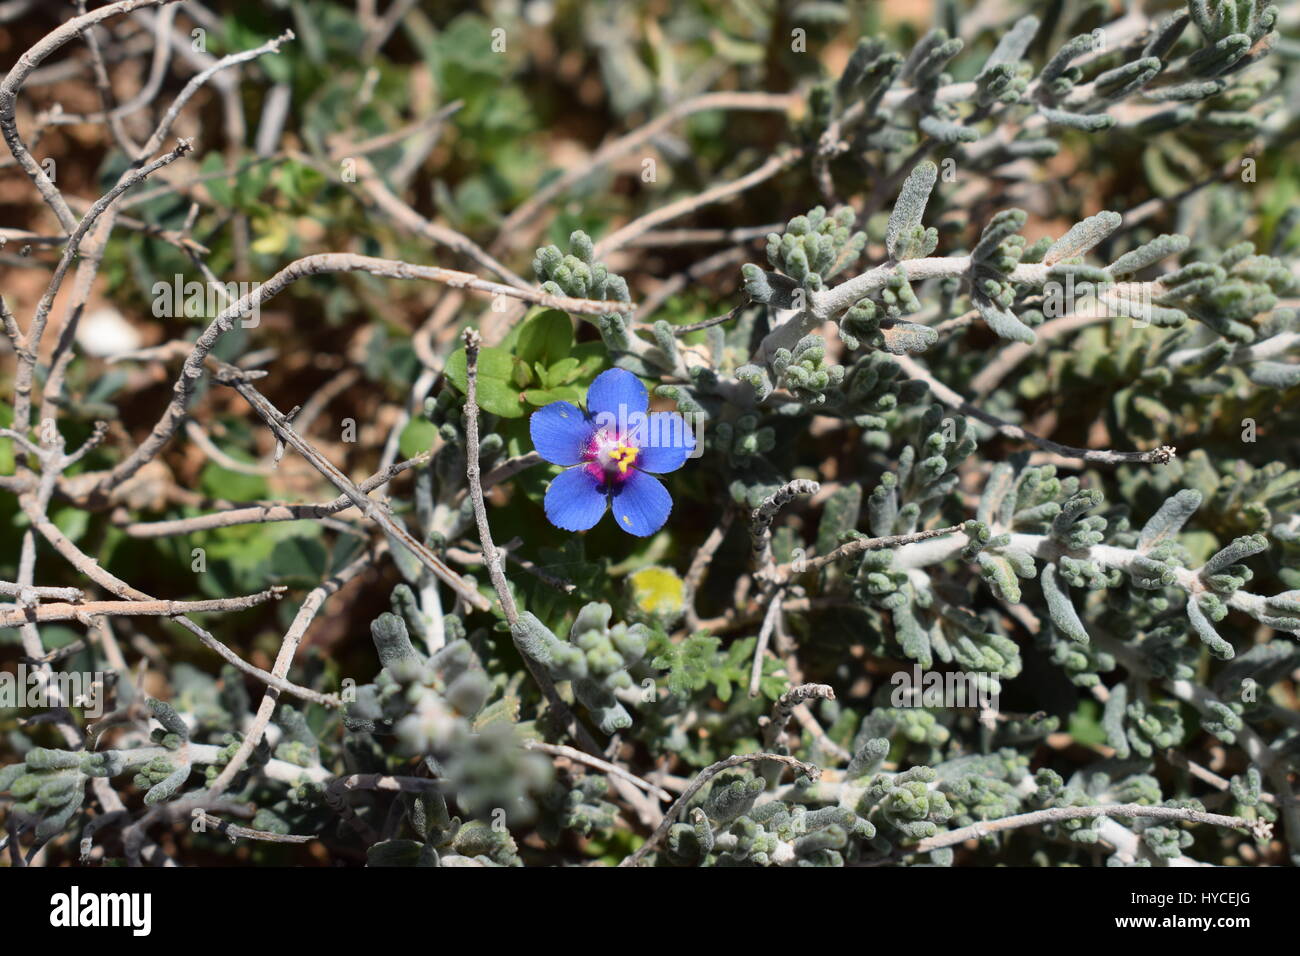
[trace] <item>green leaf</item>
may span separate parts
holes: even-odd
[[[572,350],[572,355],[580,360],[580,369],[571,381],[589,382],[601,369],[609,358],[608,348],[602,342],[587,342],[576,345]]]
[[[1080,701],[1076,711],[1070,716],[1069,725],[1069,735],[1083,745],[1103,745],[1107,743],[1107,735],[1098,718],[1098,705],[1092,700],[1085,699]]]
[[[66,507],[55,510],[52,515],[55,525],[73,542],[80,540],[89,525],[90,516],[86,511],[71,507]]]
[[[225,158],[219,152],[209,152],[200,167],[200,175],[214,177],[205,181],[205,187],[215,203],[220,206],[227,207],[233,204],[234,195],[230,180],[219,175],[225,168]]]
[[[478,403],[483,410],[506,418],[521,417],[526,414],[527,408],[523,405],[519,392],[507,383],[490,379],[481,382],[478,391]]]
[[[556,401],[567,401],[575,404],[579,404],[583,396],[583,390],[574,386],[558,386],[550,389],[529,389],[524,392],[524,396],[531,405],[540,407]]]
[[[716,655],[722,640],[703,632],[692,635],[679,644],[671,644],[651,662],[655,668],[668,671],[668,688],[674,696],[687,697],[694,691],[702,689],[707,685],[716,665]]]
[[[513,358],[509,352],[499,347],[483,347],[479,353],[477,367],[478,378],[480,383],[485,379],[509,380],[513,371]],[[449,356],[445,370],[446,376],[463,395],[467,392],[467,368],[465,351],[462,347]]]
[[[527,410],[521,401],[519,391],[512,383],[515,359],[510,353],[499,347],[488,347],[480,350],[478,359],[477,392],[478,403],[481,409],[492,414],[511,418],[523,416]],[[448,380],[464,395],[467,391],[466,357],[463,349],[458,349],[449,356],[445,372]]]
[[[919,244],[918,235],[924,232],[922,221],[925,209],[937,178],[938,168],[934,163],[927,160],[920,163],[914,168],[901,188],[899,197],[888,221],[886,233],[886,244],[892,259],[913,258]]]
[[[417,417],[408,422],[403,430],[399,439],[399,451],[404,458],[412,458],[431,448],[437,433],[437,427],[427,419],[422,417]]]
[[[577,377],[580,372],[581,363],[579,359],[574,357],[568,357],[553,364],[544,371],[539,371],[539,375],[545,387],[551,387],[557,385],[569,384]]]
[[[206,494],[212,497],[236,501],[254,501],[268,497],[267,485],[263,477],[231,471],[213,462],[209,462],[204,468],[200,477],[200,486]],[[233,450],[231,454],[238,457],[246,457]]]
[[[556,310],[545,310],[530,318],[521,327],[515,350],[519,357],[531,365],[538,362],[549,365],[569,356],[573,343],[573,325],[567,314]]]
[[[323,545],[315,539],[303,537],[295,537],[278,542],[272,552],[270,563],[272,576],[278,583],[294,585],[315,586],[323,578],[327,565],[328,555]]]
[[[512,360],[512,371],[511,382],[516,388],[521,390],[529,387],[533,382],[533,372],[528,363],[516,355]]]
[[[585,389],[570,385],[559,385],[546,390],[551,394],[555,396],[559,399],[569,401],[576,404],[582,403],[585,393]]]

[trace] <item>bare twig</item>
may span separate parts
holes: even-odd
[[[33,320],[24,339],[14,386],[14,409],[13,426],[16,431],[25,432],[29,424],[31,393],[36,360],[48,315],[67,272],[75,258],[82,240],[96,221],[123,192],[145,179],[155,171],[177,160],[192,148],[188,141],[181,140],[172,151],[155,161],[124,174],[114,186],[91,206],[90,210],[73,226],[64,251],[49,283],[37,306]]]
[[[491,471],[483,478],[483,486],[485,490],[512,478],[517,474],[543,461],[541,455],[535,451],[531,451],[506,460]]]
[[[531,292],[530,284],[492,256],[467,237],[451,228],[427,219],[398,197],[385,185],[372,165],[364,156],[352,157],[359,185],[366,193],[375,207],[393,219],[398,225],[412,233],[464,255],[479,266],[498,276],[517,289]]]
[[[491,246],[492,251],[501,251],[517,241],[522,232],[522,226],[531,220],[555,198],[590,175],[596,169],[630,153],[675,123],[694,113],[714,109],[786,112],[797,102],[798,94],[722,92],[704,94],[681,102],[646,124],[606,144],[594,153],[588,162],[574,166],[539,190],[507,217],[500,227],[498,240]]]
[[[756,642],[752,661],[748,691],[750,697],[758,697],[762,673],[762,664],[772,636],[777,627],[782,610],[783,589],[772,587],[765,592],[763,600],[768,605]]]
[[[326,502],[294,504],[286,503],[267,503],[238,508],[227,502],[216,502],[223,510],[187,518],[148,522],[131,522],[120,526],[124,532],[133,537],[148,538],[185,534],[217,528],[256,523],[320,519],[341,513],[354,506],[352,498],[345,493],[333,500]],[[359,483],[357,489],[366,494],[381,487],[408,470],[428,463],[432,456],[432,451],[426,451],[412,458],[394,464]]]
[[[498,553],[524,571],[554,588],[567,594],[574,593],[577,585],[551,574],[530,561],[512,553],[512,545],[519,543],[520,539],[516,538],[513,542],[509,542],[498,548]],[[445,550],[448,558],[462,564],[482,564],[486,567],[486,561],[482,552],[449,547]]]
[[[856,555],[865,551],[896,547],[918,541],[960,532],[964,529],[962,524],[943,528],[926,530],[904,534],[870,538],[862,538],[847,542],[828,554],[807,559],[797,568],[791,564],[779,565],[774,574],[777,579],[786,580],[800,573],[819,570],[842,559]]]
[[[599,315],[609,311],[608,302],[554,296],[483,280],[471,274],[436,267],[344,253],[326,253],[300,258],[222,311],[197,339],[174,387],[174,397],[146,440],[126,459],[108,473],[94,476],[92,485],[82,493],[102,496],[134,474],[146,463],[154,458],[173,435],[184,417],[206,360],[221,337],[232,329],[237,318],[247,314],[299,279],[313,275],[349,272],[363,272],[389,278],[440,282],[455,288],[465,288],[517,298],[534,304],[578,314]]]
[[[113,106],[100,113],[80,114],[67,112],[60,109],[40,118],[51,126],[84,124],[104,122],[129,116],[152,103],[160,92],[170,60],[171,50],[168,35],[172,29],[177,11],[177,7],[167,6],[160,14],[155,23],[152,60],[148,78],[138,93],[127,102]],[[129,154],[135,150],[126,150]]]
[[[273,677],[286,678],[307,629],[328,597],[369,568],[387,547],[381,543],[372,550],[364,554],[313,590],[304,601],[285,636],[272,669]],[[260,742],[281,695],[276,687],[268,687],[251,724],[235,754],[208,787],[207,794],[214,798],[224,792],[249,759]]]
[[[1250,831],[1259,839],[1271,838],[1272,828],[1268,822],[1204,812],[1188,808],[1152,806],[1137,804],[1104,804],[1096,806],[1057,807],[1015,815],[995,820],[984,821],[921,840],[915,847],[907,848],[907,852],[926,852],[950,846],[1005,830],[1075,819],[1090,819],[1100,817],[1132,817],[1201,823]]]
[[[765,499],[751,512],[751,547],[755,570],[762,572],[766,571],[773,563],[771,548],[771,524],[779,510],[799,495],[815,495],[820,488],[819,482],[802,479],[796,479],[789,482]]]
[[[34,599],[48,599],[77,602],[82,601],[84,594],[80,589],[67,587],[33,586],[27,587],[10,582],[0,581],[0,595],[15,597],[21,600]]]
[[[717,762],[699,772],[666,814],[663,820],[643,845],[619,863],[620,867],[638,866],[642,860],[666,834],[678,817],[681,811],[700,789],[716,775],[728,769],[750,762],[773,761],[793,768],[798,772],[814,781],[820,777],[821,770],[815,766],[786,755],[771,753],[758,753],[733,756]]]
[[[491,579],[521,658],[552,709],[574,738],[591,754],[599,754],[600,747],[585,726],[579,721],[559,695],[550,673],[521,647],[515,634],[519,620],[519,614],[502,567],[502,555],[493,542],[480,480],[477,390],[477,359],[482,340],[476,329],[468,328],[463,332],[466,349],[467,379],[465,414],[466,436],[467,477],[482,550]],[[638,809],[644,819],[650,811],[635,788],[615,777],[615,788]]]
[[[240,826],[210,815],[206,811],[200,810],[192,818],[197,822],[201,822],[205,827],[209,827],[226,836],[233,842],[238,839],[250,839],[264,842],[294,844],[303,844],[319,838],[311,835],[281,834],[269,831],[258,830]]]
[[[599,259],[620,248],[628,242],[661,224],[705,206],[734,196],[792,167],[804,157],[803,149],[788,149],[770,157],[757,168],[739,178],[721,183],[702,192],[668,204],[642,216],[602,239],[595,245],[595,254]]]
[[[25,494],[18,499],[20,504],[35,530],[61,555],[86,577],[120,597],[138,601],[154,601],[153,597],[133,587],[105,570],[93,559],[80,550],[37,506],[31,495]],[[288,694],[328,707],[336,707],[339,701],[335,695],[325,695],[277,677],[245,661],[201,627],[185,616],[175,617],[176,622],[199,638],[202,643],[238,669]]]
[[[699,626],[698,613],[695,604],[697,594],[715,554],[723,542],[735,517],[735,510],[725,506],[718,523],[697,551],[684,578],[683,587],[683,602],[686,609],[687,625],[692,631]]]
[[[1176,450],[1169,445],[1147,452],[1126,452],[1087,449],[1064,445],[1033,434],[1018,426],[1003,420],[970,404],[949,387],[940,382],[919,364],[906,355],[895,355],[893,359],[909,377],[925,382],[935,397],[945,404],[967,416],[975,418],[994,428],[1005,437],[1030,443],[1051,452],[1097,464],[1149,463],[1166,464],[1175,456]]]
[[[489,610],[490,604],[475,588],[447,565],[392,517],[382,505],[362,492],[352,481],[286,423],[283,416],[249,382],[247,373],[224,363],[219,363],[218,381],[235,389],[271,427],[278,438],[296,450],[308,463],[345,494],[360,511],[399,544],[404,547],[440,580],[471,606],[481,610]]]
[[[54,212],[61,226],[70,234],[76,229],[77,219],[58,189],[39,164],[33,158],[18,133],[15,112],[17,95],[28,76],[51,54],[95,25],[109,18],[141,8],[160,6],[177,0],[122,0],[66,21],[21,55],[0,84],[0,132],[18,164],[32,180],[43,199]]]
[[[525,742],[525,749],[535,750],[556,757],[561,757],[580,763],[621,779],[664,801],[671,800],[673,796],[663,789],[640,778],[620,766],[565,745],[556,745],[530,739]]]
[[[467,369],[467,393],[465,409],[467,474],[470,496],[478,529],[484,560],[507,622],[513,627],[517,626],[519,619],[517,608],[504,574],[502,556],[493,542],[487,517],[480,476],[477,392],[477,359],[482,339],[472,327],[464,332]],[[524,655],[525,661],[531,663],[528,656]]]
[[[835,700],[834,688],[824,684],[808,683],[793,687],[782,695],[774,705],[772,713],[762,728],[764,746],[770,750],[776,746],[796,709],[803,702],[810,699],[822,699]]]
[[[256,594],[240,597],[197,601],[143,600],[86,602],[77,604],[63,603],[51,603],[11,610],[0,610],[0,627],[17,627],[25,623],[42,623],[66,620],[86,621],[91,615],[144,616],[173,617],[186,614],[234,611],[250,608],[282,596],[286,588],[277,586]]]

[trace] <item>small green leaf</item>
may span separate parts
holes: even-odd
[[[551,365],[541,376],[543,384],[547,387],[558,385],[569,384],[576,379],[580,371],[581,363],[579,359],[574,357],[568,357]]]
[[[53,512],[53,520],[55,524],[71,541],[78,542],[89,526],[90,516],[85,510],[69,507],[59,508]]]
[[[555,310],[545,310],[528,319],[521,327],[515,349],[516,355],[531,365],[537,362],[548,365],[567,357],[573,347],[573,333],[572,322],[566,313]]]
[[[1080,701],[1078,706],[1069,719],[1069,734],[1078,742],[1085,745],[1103,745],[1107,743],[1107,736],[1098,719],[1098,706],[1094,701],[1085,699]]]
[[[437,433],[437,427],[427,419],[422,417],[417,417],[408,422],[403,430],[399,439],[399,451],[404,458],[412,458],[431,448]]]
[[[527,411],[521,400],[520,392],[509,383],[494,379],[479,381],[478,394],[478,403],[481,409],[495,415],[510,418],[522,417]]]
[[[234,200],[234,194],[229,180],[218,175],[225,169],[225,159],[220,153],[209,152],[200,167],[200,172],[205,175],[211,175],[213,178],[204,183],[209,194],[218,205],[225,207],[232,205]]]
[[[597,374],[608,359],[609,353],[603,342],[584,342],[573,347],[572,355],[580,360],[580,368],[571,381],[580,381],[587,382]]]
[[[525,399],[531,404],[537,406],[543,406],[559,400],[558,396],[548,390],[540,389],[529,389],[524,392]]]
[[[520,390],[528,388],[533,382],[533,372],[528,363],[517,356],[513,358],[512,369],[511,382]]]
[[[253,501],[269,496],[265,480],[259,476],[243,474],[229,470],[213,462],[209,462],[203,469],[200,476],[200,487],[211,497],[237,501]],[[235,452],[230,453],[239,457],[248,457]]]
[[[512,383],[515,358],[502,348],[488,347],[480,350],[478,359],[477,392],[478,404],[482,410],[503,417],[520,417],[527,411],[520,400],[519,391]],[[464,395],[467,391],[466,357],[463,349],[459,349],[449,356],[445,372],[447,379]]]
[[[546,390],[558,399],[568,401],[576,404],[580,404],[584,397],[585,389],[572,385],[557,385]]]
[[[326,569],[328,556],[321,542],[305,537],[295,537],[279,541],[271,554],[271,571],[273,577],[278,583],[307,586],[314,586],[319,583]]]
[[[477,369],[480,385],[484,379],[510,380],[513,369],[513,358],[509,352],[501,348],[485,347],[479,351]],[[449,356],[445,370],[446,376],[463,395],[467,392],[467,371],[465,350],[461,348],[456,350]]]

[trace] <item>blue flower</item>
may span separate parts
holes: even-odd
[[[568,401],[551,402],[531,415],[530,431],[535,449],[548,462],[567,467],[547,489],[544,504],[547,520],[561,529],[578,532],[592,528],[611,506],[618,526],[636,536],[650,536],[664,525],[672,509],[672,498],[662,483],[652,476],[680,469],[695,447],[695,439],[685,419],[676,412],[648,413],[648,392],[635,375],[619,368],[600,373],[588,391],[586,413]]]

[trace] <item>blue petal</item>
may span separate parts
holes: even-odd
[[[695,439],[692,430],[684,417],[674,412],[656,412],[650,414],[634,432],[633,439],[640,450],[635,463],[638,468],[651,473],[668,473],[676,470],[683,465],[695,447]]]
[[[575,467],[562,472],[551,483],[544,498],[544,507],[547,518],[555,526],[567,531],[584,531],[594,526],[604,514],[607,506],[607,499],[602,484],[582,467]]]
[[[534,447],[545,460],[554,464],[566,466],[578,464],[595,430],[595,424],[586,418],[580,409],[568,401],[555,401],[541,408],[532,414],[530,420],[530,432]]]
[[[648,392],[636,376],[626,370],[615,368],[603,372],[594,380],[587,393],[587,407],[589,416],[604,425],[610,426],[626,423],[635,416],[644,415],[648,408]]]
[[[659,530],[665,523],[672,509],[672,499],[668,491],[659,480],[646,473],[634,469],[629,472],[627,479],[613,489],[613,510],[619,527],[636,536],[648,536]]]

